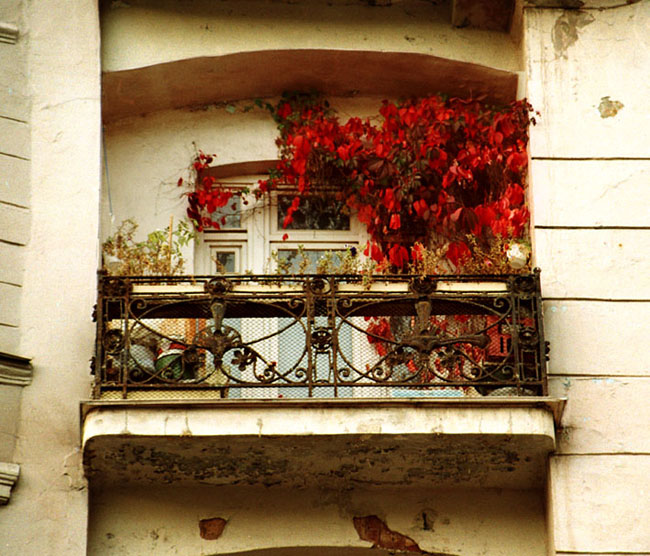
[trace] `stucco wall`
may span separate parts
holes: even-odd
[[[353,517],[376,515],[393,530],[409,537],[425,551],[494,556],[511,556],[515,554],[546,555],[543,498],[539,491],[479,490],[434,490],[399,488],[374,488],[333,491],[322,488],[285,489],[258,487],[207,487],[109,488],[91,493],[91,509],[89,551],[90,555],[119,554],[226,554],[262,548],[289,546],[371,547],[371,543],[360,539],[353,523]],[[219,517],[227,521],[223,534],[217,539],[207,540],[200,537],[199,520]]]
[[[639,523],[647,522],[650,510],[641,493],[648,491],[648,447],[642,430],[648,419],[646,399],[650,386],[648,376],[650,355],[641,323],[647,322],[650,294],[647,215],[648,137],[647,88],[641,76],[648,75],[648,2],[618,9],[577,11],[526,8],[524,23],[529,98],[541,116],[531,135],[531,173],[536,264],[543,268],[547,334],[551,342],[551,394],[569,397],[560,451],[550,464],[549,503],[556,552],[645,552],[649,550],[648,534]],[[193,139],[206,151],[219,153],[222,162],[274,157],[273,128],[264,114],[231,115],[219,107],[198,113],[171,111],[118,122],[107,129],[108,152],[112,194],[114,214],[126,214],[135,201],[135,190],[127,185],[136,180],[146,180],[147,203],[157,209],[151,225],[166,226],[168,213],[183,214],[172,184],[191,153],[189,145]],[[120,52],[114,45],[134,41],[124,9],[106,14],[105,69],[129,69],[145,63],[135,47]],[[238,42],[248,32],[242,28],[222,29],[224,40],[233,29],[240,34],[208,48],[207,34],[214,31],[208,26],[184,42],[184,56],[223,54],[251,46]],[[275,13],[266,22],[271,35],[264,48],[304,44],[305,27],[297,23],[278,44],[277,25],[285,23],[278,14],[288,6],[274,6]],[[458,47],[463,34],[454,34],[447,44],[436,31],[426,36],[436,45],[422,49],[441,55],[463,56],[467,49]],[[382,47],[397,49],[427,45],[403,40],[389,28],[382,37]],[[133,19],[150,26],[165,19],[162,14],[138,8]],[[309,37],[311,46],[330,47],[331,31]],[[495,64],[491,48],[474,53],[474,60]],[[507,54],[496,66],[517,69],[517,62]],[[343,44],[339,36],[336,45],[362,49],[357,37]],[[153,60],[166,61],[179,55],[161,50]],[[439,28],[440,23],[427,21],[427,30]],[[244,21],[230,14],[238,24]]]
[[[129,69],[171,61],[208,56],[221,56],[242,51],[300,48],[418,52],[514,71],[520,69],[521,60],[514,42],[507,33],[479,30],[470,28],[456,29],[451,26],[451,2],[422,2],[418,0],[402,0],[398,2],[380,2],[378,6],[363,2],[312,0],[281,2],[266,0],[212,2],[205,0],[190,3],[169,1],[138,0],[125,3],[107,2],[102,14],[103,43],[102,48],[103,69],[108,72]],[[477,49],[477,41],[483,46]]]
[[[650,419],[647,400],[650,393],[650,349],[644,333],[650,314],[650,233],[647,208],[650,201],[647,184],[650,173],[650,148],[647,76],[650,72],[650,2],[603,10],[591,9],[576,10],[526,9],[525,29],[529,98],[542,115],[531,136],[531,168],[537,264],[542,268],[546,334],[551,343],[550,394],[568,397],[559,449],[550,464],[550,503],[554,513],[552,526],[557,554],[647,554],[650,550],[650,495],[650,448],[645,430]]]
[[[6,38],[0,41],[0,296],[3,301],[0,305],[0,352],[17,354],[19,341],[19,312],[23,271],[24,247],[29,237],[29,194],[30,142],[30,105],[27,78],[27,46],[22,1],[12,0],[0,5],[0,25],[7,26]]]
[[[559,451],[550,464],[548,506],[556,554],[648,554],[650,451],[643,425],[648,422],[647,395],[650,391],[650,354],[643,327],[650,316],[648,197],[648,98],[650,2],[641,2],[613,9],[565,10],[526,8],[524,24],[529,99],[542,114],[531,143],[536,263],[543,268],[547,334],[551,342],[551,393],[569,397]],[[12,98],[7,95],[9,81],[2,76],[2,138],[12,138],[0,155],[3,230],[0,257],[16,263],[2,266],[2,346],[34,359],[34,382],[24,393],[14,458],[22,467],[21,477],[0,520],[0,551],[9,554],[84,554],[86,543],[87,497],[78,459],[78,402],[89,395],[88,361],[94,340],[90,313],[94,300],[100,185],[99,27],[96,3],[90,0],[69,1],[3,2],[0,18],[24,24],[23,52],[29,73],[11,74]],[[383,516],[391,527],[416,539],[426,549],[465,553],[530,554],[531,545],[543,552],[543,510],[539,492],[365,492],[353,503],[304,492],[286,498],[276,512],[274,492],[252,491],[237,497],[230,491],[161,488],[144,491],[107,489],[93,493],[90,544],[93,553],[173,553],[182,541],[202,552],[249,548],[250,531],[261,527],[260,542],[268,543],[276,526],[291,524],[297,517],[331,523],[338,541],[364,546],[349,523],[357,511]],[[514,71],[521,67],[508,35],[443,27],[442,16],[408,15],[405,6],[426,3],[404,2],[385,12],[342,4],[325,19],[324,2],[305,19],[305,8],[270,1],[255,11],[269,35],[254,34],[239,11],[253,2],[209,3],[221,10],[232,8],[227,29],[220,23],[224,13],[194,18],[170,32],[170,14],[153,9],[154,2],[112,10],[106,17],[104,69],[126,69],[183,56],[216,55],[249,48],[254,37],[259,48],[305,46],[367,49],[359,26],[367,25],[383,48],[455,57]],[[106,130],[107,156],[116,221],[129,216],[134,196],[156,209],[141,219],[142,226],[165,226],[171,213],[184,213],[172,181],[189,161],[192,139],[208,152],[219,152],[224,162],[274,154],[272,124],[260,113],[230,115],[221,108],[198,113],[172,111],[114,123]],[[221,539],[207,542],[198,536],[198,520],[220,516],[230,520]],[[424,506],[441,518],[431,531],[418,529],[415,523]],[[0,61],[6,68],[7,45],[1,44]],[[157,37],[152,46],[142,45],[142,36]],[[103,206],[104,234],[111,222]],[[286,528],[297,540],[306,531]],[[249,126],[250,136],[240,132],[243,121]],[[524,546],[519,530],[529,535]],[[288,12],[302,14],[287,21]]]
[[[31,99],[31,108],[21,118],[30,121],[31,131],[21,142],[32,163],[16,171],[13,195],[31,183],[30,218],[20,221],[13,231],[26,237],[22,260],[24,267],[19,310],[13,313],[20,322],[19,354],[33,359],[34,383],[24,389],[14,460],[21,465],[21,475],[8,506],[4,507],[0,519],[0,551],[4,554],[84,554],[86,541],[87,496],[78,457],[79,438],[78,403],[89,394],[89,360],[94,340],[91,313],[95,296],[100,178],[99,26],[95,1],[89,0],[62,3],[54,0],[20,3],[24,19],[22,29],[28,72],[27,94]]]
[[[26,42],[23,35],[25,29],[21,2],[15,0],[3,4],[0,8],[0,347],[0,468],[12,470],[0,488],[0,504],[7,503],[19,469],[13,462],[20,408],[21,392],[24,384],[16,383],[11,366],[7,367],[1,354],[19,355],[20,307],[23,279],[23,258],[29,235],[29,161],[30,155],[29,100],[27,92],[27,67]]]

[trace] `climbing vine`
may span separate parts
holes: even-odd
[[[366,227],[370,240],[364,253],[386,271],[403,272],[421,266],[427,253],[437,253],[442,263],[436,271],[461,272],[465,270],[485,272],[498,271],[499,260],[505,260],[505,251],[513,241],[526,241],[529,213],[526,203],[528,125],[535,123],[531,107],[524,99],[503,107],[491,106],[478,99],[449,98],[439,95],[397,102],[383,101],[377,119],[353,117],[342,123],[330,105],[317,94],[286,93],[276,105],[256,101],[257,105],[269,110],[278,127],[279,160],[266,179],[260,181],[254,193],[259,198],[284,185],[294,186],[296,194],[286,213],[283,226],[289,226],[304,197],[333,191],[338,201]],[[200,152],[192,165],[198,177],[194,190],[188,194],[188,215],[199,229],[221,226],[211,216],[218,208],[226,206],[234,195],[242,195],[242,191],[229,188],[202,171],[211,165],[214,157]]]

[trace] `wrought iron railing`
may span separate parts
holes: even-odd
[[[547,348],[543,334],[538,271],[530,275],[502,276],[380,276],[371,281],[361,276],[321,275],[285,276],[149,277],[99,277],[96,355],[94,359],[96,397],[145,397],[153,393],[169,397],[288,398],[317,397],[410,397],[522,395],[538,396],[547,394],[545,366]]]

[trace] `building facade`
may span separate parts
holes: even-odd
[[[646,186],[650,170],[646,76],[650,69],[650,3],[609,0],[562,1],[400,0],[207,1],[77,0],[68,2],[9,0],[0,7],[0,391],[0,502],[0,552],[8,554],[362,554],[368,552],[479,555],[650,554],[650,415],[644,394],[650,393],[650,357],[644,326],[650,317],[650,238]],[[275,123],[263,111],[246,109],[253,98],[275,99],[286,89],[323,91],[342,116],[374,114],[382,99],[439,92],[462,96],[481,94],[498,103],[526,97],[540,114],[530,131],[529,190],[533,262],[540,269],[544,330],[551,347],[544,390],[518,396],[455,398],[405,396],[301,399],[268,395],[215,396],[168,394],[127,395],[99,392],[88,361],[96,352],[95,306],[101,242],[125,219],[135,218],[143,233],[184,219],[186,202],[176,184],[198,148],[219,155],[215,163],[223,178],[247,184],[277,155]],[[240,271],[265,272],[264,261],[283,243],[275,215],[269,213],[220,235],[206,233],[184,249],[189,274],[211,273],[214,257]],[[299,237],[317,250],[364,241],[363,234],[353,230]]]

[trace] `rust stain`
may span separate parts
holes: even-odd
[[[601,118],[613,117],[625,106],[619,101],[615,100],[611,100],[609,96],[601,97],[601,101],[598,108]]]
[[[595,19],[592,14],[578,10],[572,10],[570,11],[565,11],[555,22],[552,32],[552,40],[556,54],[561,57],[567,58],[566,53],[569,47],[579,40],[578,30],[592,23]]]
[[[211,518],[200,520],[199,523],[200,534],[201,538],[208,540],[216,540],[221,536],[228,521],[219,517]]]
[[[368,515],[370,516],[353,517],[353,523],[360,539],[373,543],[373,548],[379,548],[391,551],[406,552],[415,553],[427,556],[454,556],[446,553],[434,553],[423,551],[415,541],[409,537],[398,532],[392,530],[387,526],[385,522],[375,515]]]

